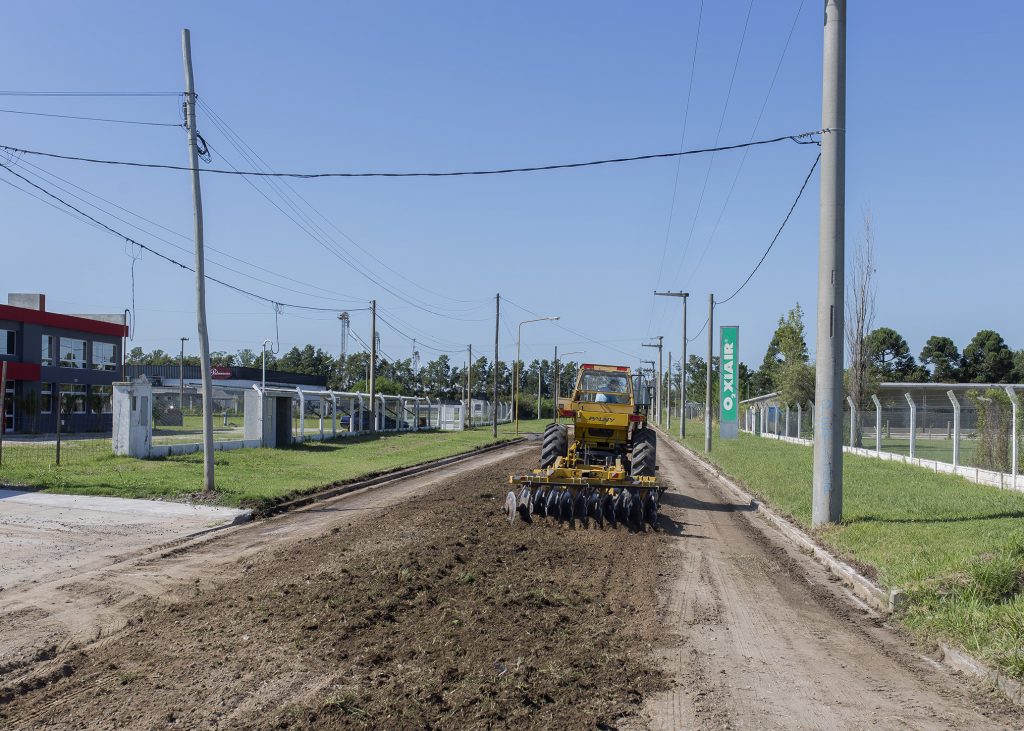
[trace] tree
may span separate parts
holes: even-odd
[[[1024,348],[1015,352],[1013,357],[1014,369],[1011,380],[1014,383],[1024,383]]]
[[[1009,381],[1014,369],[1013,354],[1000,335],[992,330],[980,330],[964,349],[962,367],[962,380],[980,383],[996,383]]]
[[[916,365],[914,358],[905,339],[892,328],[882,327],[871,332],[865,342],[875,376],[882,381],[904,382],[909,380],[913,373]]]
[[[873,223],[870,209],[865,208],[863,212],[863,238],[855,253],[853,270],[846,298],[844,331],[849,361],[849,367],[846,373],[846,389],[851,400],[862,410],[873,386],[872,379],[870,354],[867,340],[873,324],[876,312],[876,290],[874,282],[875,269]],[[860,424],[856,423],[852,435],[854,446],[862,446],[862,436]]]
[[[784,380],[792,380],[792,373],[788,376],[784,375],[785,371],[792,368],[799,370],[799,366],[806,365],[809,360],[806,342],[806,332],[803,320],[803,311],[798,302],[784,317],[780,317],[777,328],[770,342],[761,366],[754,378],[756,390],[760,393],[771,391],[779,391]]]
[[[959,380],[960,372],[959,368],[961,357],[958,349],[952,339],[948,337],[933,335],[928,339],[919,356],[921,363],[926,367],[931,367],[930,377],[933,382],[944,383],[955,383]]]

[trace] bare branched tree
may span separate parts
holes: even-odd
[[[876,289],[874,281],[875,267],[873,222],[870,208],[865,207],[863,211],[863,238],[855,253],[852,274],[848,280],[845,308],[846,313],[845,334],[849,364],[847,379],[848,395],[862,414],[869,394],[871,377],[871,355],[866,346],[867,335],[872,329],[876,311]],[[862,446],[861,424],[859,418],[854,426],[853,442],[857,447]]]

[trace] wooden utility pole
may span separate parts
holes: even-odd
[[[376,384],[377,337],[376,318],[376,300],[371,300],[371,333],[370,348],[369,381],[368,386],[369,392],[371,419],[370,431],[377,431]]]
[[[654,296],[665,296],[682,298],[683,304],[682,329],[682,355],[680,360],[681,374],[680,404],[679,419],[680,423],[679,434],[680,438],[685,437],[685,422],[686,386],[687,376],[686,372],[687,352],[687,302],[689,293],[685,292],[659,292],[655,291]]]
[[[500,313],[500,292],[496,296],[496,310],[495,329],[494,352],[493,375],[492,428],[492,435],[496,439],[498,431],[498,402],[499,394],[498,390],[499,378],[499,335]]]
[[[205,492],[215,491],[212,411],[212,381],[206,313],[205,288],[205,262],[203,238],[203,218],[199,169],[199,156],[196,120],[196,98],[191,57],[190,29],[183,29],[182,34],[183,57],[186,86],[185,102],[194,207],[195,262],[196,284],[196,313],[200,355],[202,385],[204,473],[203,487]]]

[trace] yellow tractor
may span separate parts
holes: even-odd
[[[590,364],[583,364],[579,370],[571,398],[558,400],[558,416],[572,418],[572,436],[567,425],[558,423],[548,424],[543,436],[539,469],[510,476],[510,483],[521,487],[508,493],[505,506],[509,523],[514,522],[517,514],[525,522],[550,518],[575,528],[577,520],[587,529],[592,521],[602,529],[606,523],[616,529],[620,523],[632,530],[643,531],[645,523],[655,529],[662,490],[656,479],[656,439],[654,431],[647,423],[652,389],[641,375],[633,375],[628,367]]]

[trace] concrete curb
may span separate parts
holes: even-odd
[[[747,501],[790,541],[811,552],[816,561],[824,565],[835,575],[859,598],[876,610],[887,614],[904,607],[909,599],[901,589],[894,589],[888,592],[853,567],[833,556],[819,545],[804,531],[757,501],[750,493],[735,483],[699,454],[659,429],[659,434],[678,452],[696,462],[699,467],[717,479],[719,483],[740,500]],[[942,662],[952,669],[990,682],[1003,693],[1008,700],[1018,706],[1024,706],[1024,684],[988,666],[971,656],[944,643],[938,643],[943,653]]]

